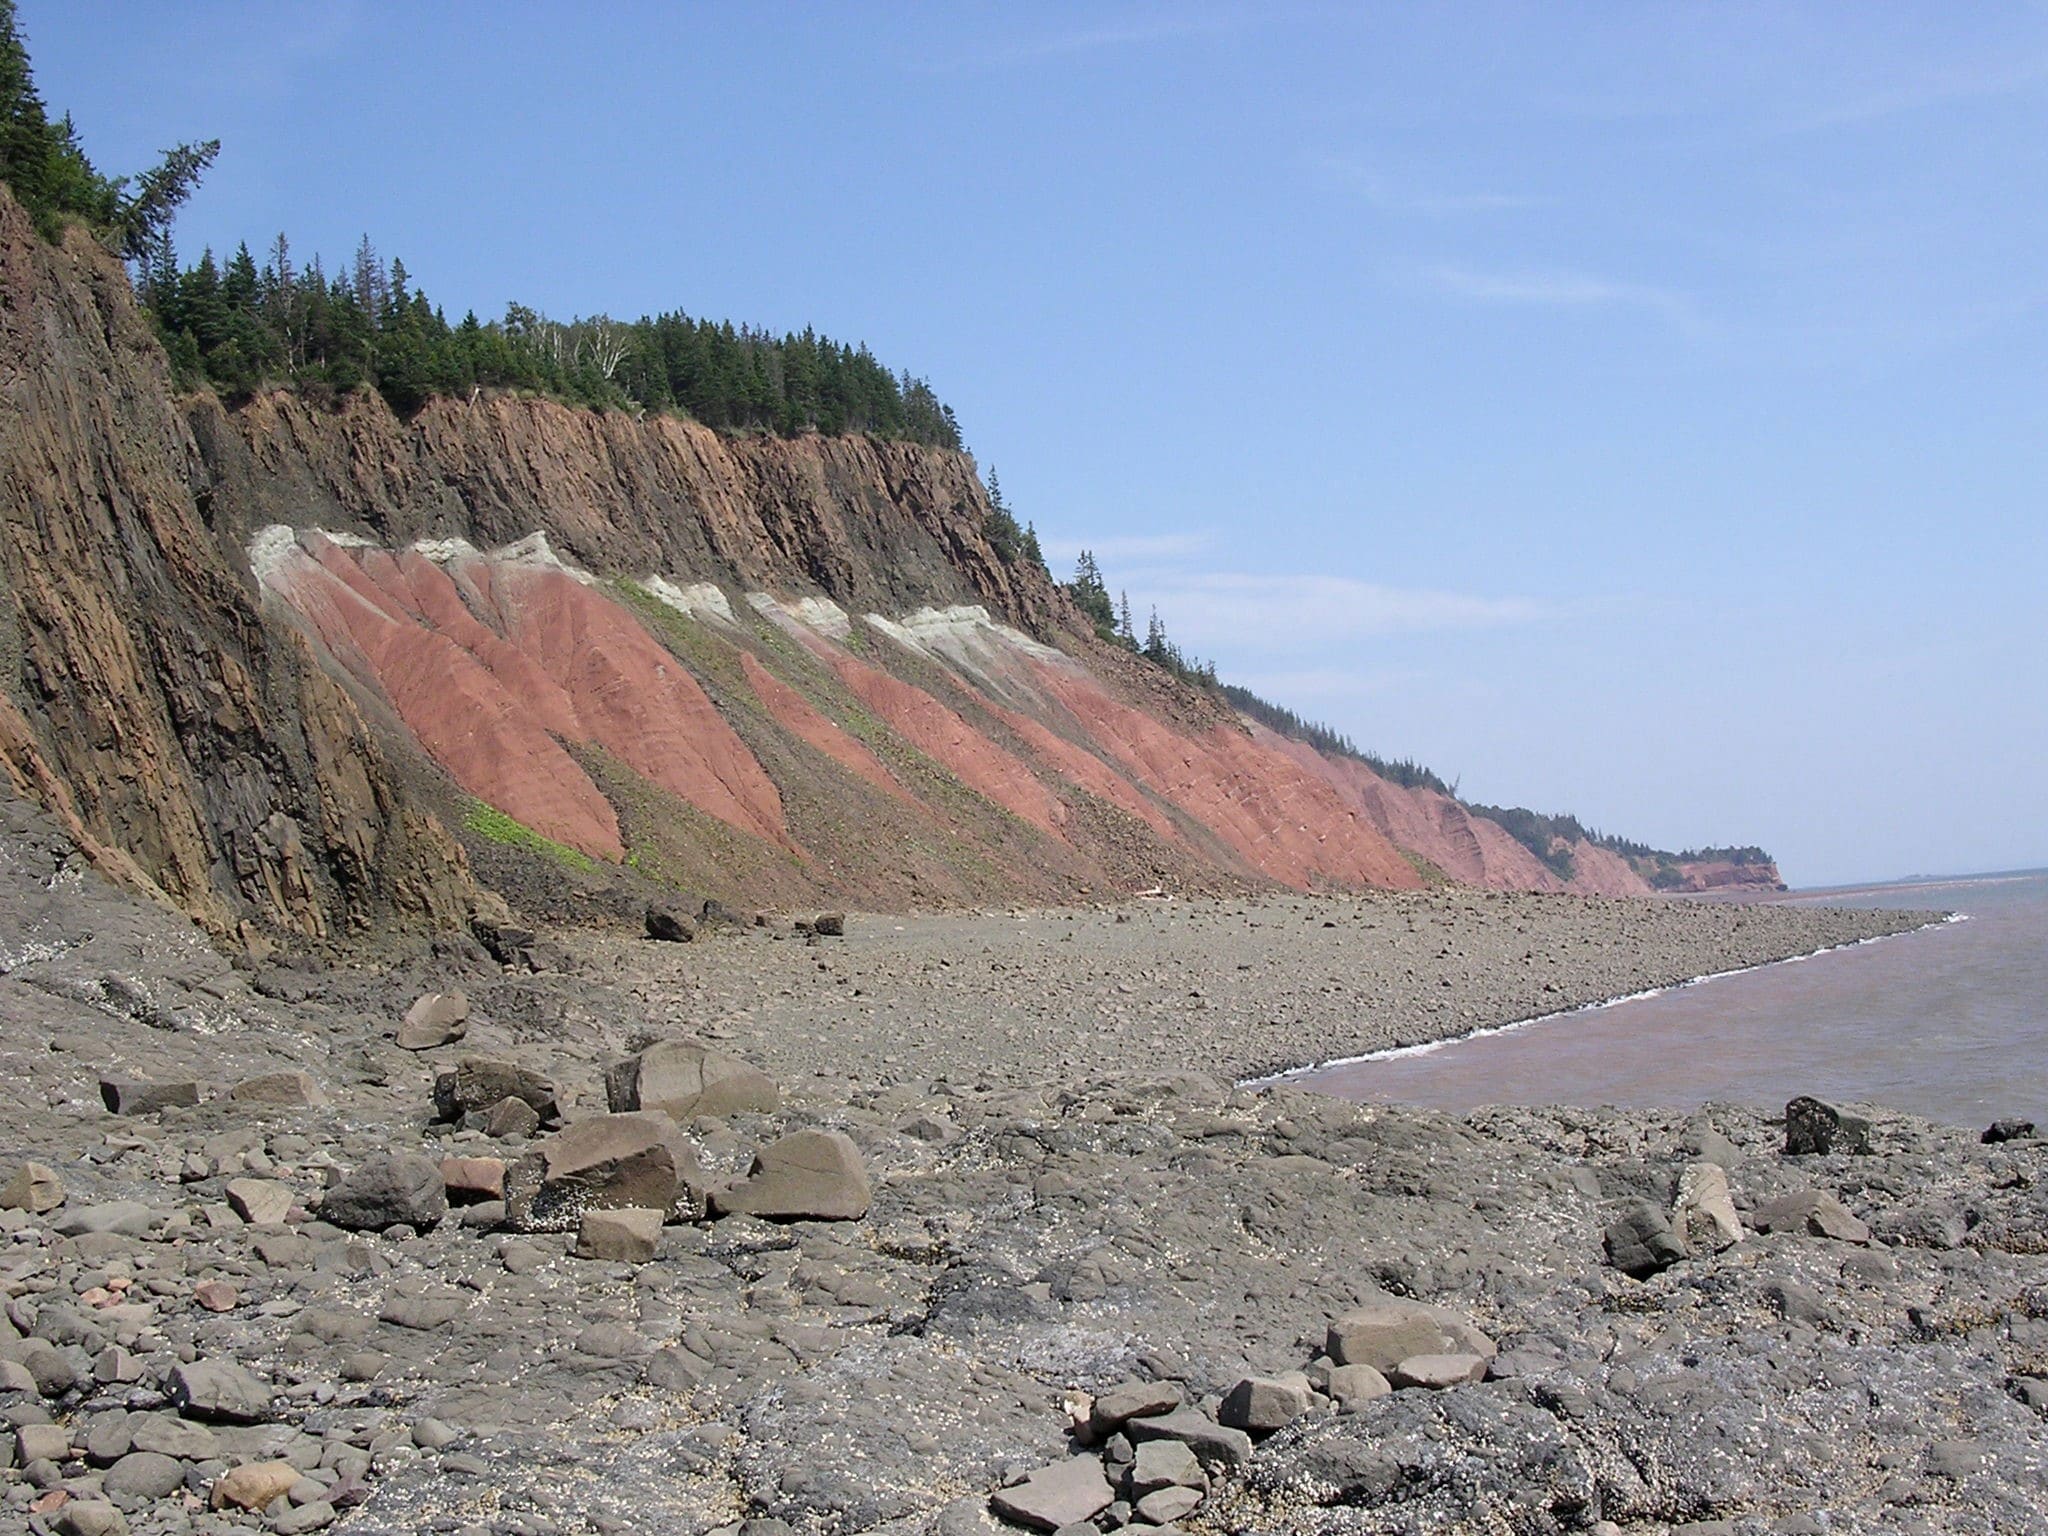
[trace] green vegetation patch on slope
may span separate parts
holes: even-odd
[[[521,849],[543,856],[569,869],[582,873],[596,873],[600,868],[599,862],[578,850],[556,842],[486,802],[472,799],[465,810],[464,825],[469,831],[488,842]]]

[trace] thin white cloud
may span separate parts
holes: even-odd
[[[1143,614],[1156,606],[1176,642],[1203,653],[1220,643],[1239,651],[1250,647],[1271,654],[1312,652],[1316,647],[1377,636],[1495,628],[1536,622],[1549,615],[1544,605],[1522,597],[1500,598],[1437,590],[1392,587],[1341,576],[1162,571],[1132,585],[1134,604]]]
[[[2021,94],[2048,86],[2048,58],[2036,57],[1932,71],[1920,77],[1829,101],[1804,111],[1796,111],[1768,127],[1769,132],[1792,134],[1861,124],[1956,104]]]
[[[1006,67],[1052,59],[1157,45],[1232,32],[1243,24],[1243,17],[1226,13],[1189,10],[995,41],[988,46],[925,60],[922,67],[934,73]]]
[[[1523,194],[1486,191],[1453,191],[1419,185],[1392,177],[1380,170],[1349,159],[1330,157],[1320,162],[1323,171],[1374,209],[1389,214],[1439,218],[1507,212],[1542,206],[1545,200]]]
[[[1683,297],[1673,291],[1653,286],[1616,281],[1589,274],[1564,271],[1483,272],[1461,267],[1441,266],[1425,270],[1424,278],[1441,292],[1485,302],[1564,307],[1627,305],[1667,308],[1683,304]]]

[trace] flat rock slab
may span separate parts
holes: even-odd
[[[1098,1438],[1106,1437],[1132,1418],[1150,1418],[1170,1413],[1184,1404],[1185,1394],[1180,1385],[1174,1382],[1131,1382],[1112,1387],[1094,1399],[1090,1410],[1089,1429]]]
[[[1400,1362],[1387,1374],[1391,1385],[1398,1389],[1413,1388],[1440,1390],[1481,1381],[1486,1373],[1487,1358],[1475,1354],[1453,1353],[1417,1355]]]
[[[605,1071],[608,1106],[615,1112],[642,1110],[663,1112],[682,1122],[703,1115],[723,1117],[742,1112],[771,1112],[780,1105],[780,1092],[775,1082],[748,1061],[695,1041],[658,1042],[637,1055],[610,1065]]]
[[[239,1082],[229,1089],[227,1099],[238,1104],[260,1107],[313,1107],[324,1103],[324,1094],[311,1076],[299,1070],[267,1074]]]
[[[1196,1489],[1185,1487],[1170,1487],[1145,1495],[1136,1504],[1137,1513],[1145,1521],[1157,1526],[1167,1525],[1193,1512],[1202,1502],[1205,1495]]]
[[[1831,1195],[1820,1190],[1798,1190],[1768,1202],[1753,1212],[1753,1221],[1759,1231],[1768,1233],[1793,1232],[1857,1244],[1869,1243],[1872,1235],[1868,1226]]]
[[[857,1147],[841,1132],[801,1131],[779,1139],[758,1153],[749,1176],[739,1184],[711,1195],[715,1209],[722,1214],[746,1214],[773,1220],[858,1220],[866,1215],[872,1201],[872,1188]]]
[[[182,1415],[202,1420],[230,1423],[261,1423],[270,1418],[270,1387],[240,1367],[226,1360],[202,1360],[173,1367],[166,1387],[167,1395]]]
[[[120,1200],[73,1208],[54,1223],[53,1228],[60,1236],[75,1237],[96,1234],[111,1234],[140,1237],[147,1234],[156,1213],[142,1201]]]
[[[283,1224],[296,1198],[290,1187],[278,1181],[254,1178],[242,1178],[228,1181],[225,1190],[228,1202],[238,1215],[252,1225],[271,1226]]]
[[[1078,1456],[1034,1472],[1021,1483],[998,1491],[990,1498],[991,1509],[1004,1518],[1036,1530],[1050,1531],[1092,1520],[1110,1505],[1116,1497],[1099,1461],[1091,1456]]]
[[[1126,1479],[1127,1490],[1134,1499],[1170,1487],[1185,1487],[1207,1492],[1209,1480],[1198,1458],[1187,1444],[1173,1440],[1152,1440],[1138,1445]]]
[[[1339,1364],[1367,1364],[1384,1374],[1404,1359],[1430,1353],[1471,1353],[1490,1358],[1497,1352],[1493,1341],[1465,1318],[1442,1307],[1392,1298],[1355,1308],[1330,1324],[1326,1351]]]

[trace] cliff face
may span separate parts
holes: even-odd
[[[437,402],[406,423],[368,394],[326,408],[280,393],[229,411],[209,397],[174,404],[162,360],[117,265],[81,238],[52,250],[0,193],[7,539],[0,553],[0,762],[13,786],[55,807],[108,867],[225,932],[273,928],[316,937],[393,922],[460,923],[478,899],[471,866],[522,902],[545,907],[674,887],[757,904],[1059,900],[1148,888],[1419,886],[1428,868],[1488,889],[1559,889],[1558,878],[1491,820],[1252,726],[1093,635],[1043,570],[1001,560],[982,532],[989,509],[971,462],[959,454],[861,439],[726,437],[678,420],[586,412],[519,397]],[[1647,890],[1624,859],[1588,848],[1573,889]]]
[[[77,233],[59,250],[42,241],[10,194],[0,188],[0,464],[0,668],[0,772],[11,787],[45,801],[109,873],[162,895],[222,933],[248,921],[318,937],[391,916],[458,922],[473,894],[460,846],[402,793],[391,764],[354,705],[291,632],[266,623],[238,552],[216,544],[193,494],[204,473],[194,440],[171,401],[163,358],[116,262]]]

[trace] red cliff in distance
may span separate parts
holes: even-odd
[[[1413,888],[1438,877],[1489,889],[1646,892],[1645,872],[1611,849],[1580,844],[1567,883],[1502,828],[1440,793],[1386,783],[1367,764],[1276,735],[1096,637],[1041,567],[1004,558],[986,537],[990,507],[969,458],[868,438],[730,437],[675,419],[590,412],[518,396],[434,401],[408,423],[363,391],[327,407],[275,393],[227,410],[209,395],[181,401],[118,264],[81,236],[52,248],[0,190],[0,378],[7,379],[0,640],[0,781],[51,806],[103,867],[230,934],[340,935],[388,924],[460,924],[481,902],[474,870],[541,906],[591,884],[648,885],[665,869],[730,902],[1047,901],[1149,889]],[[1775,883],[1770,866],[1725,861],[1676,872],[1700,890]]]

